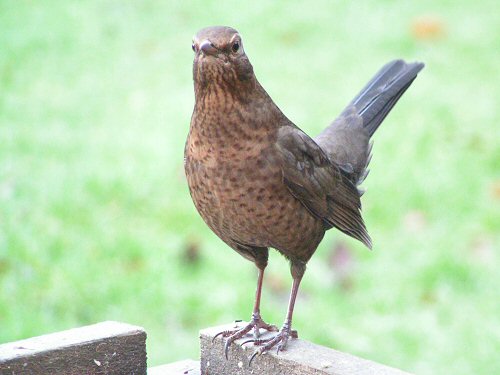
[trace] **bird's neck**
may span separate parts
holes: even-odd
[[[194,84],[196,103],[197,104],[209,102],[212,109],[213,108],[228,105],[234,102],[244,103],[252,100],[257,95],[260,88],[261,88],[254,76],[244,81],[240,81],[233,78],[221,75],[210,79],[195,79]]]
[[[216,147],[221,148],[232,147],[233,142],[240,143],[242,139],[255,139],[256,135],[268,133],[278,128],[283,121],[284,116],[255,78],[250,86],[240,87],[240,90],[230,90],[226,87],[214,84],[203,87],[196,87],[196,101],[192,119],[190,133],[210,144],[217,144]]]

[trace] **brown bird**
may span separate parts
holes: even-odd
[[[226,357],[230,344],[253,330],[255,339],[251,341],[260,346],[251,359],[277,345],[278,351],[284,349],[289,337],[296,337],[296,332],[291,329],[293,309],[299,286],[308,262],[328,229],[334,227],[371,248],[372,244],[360,212],[362,190],[358,188],[367,175],[371,148],[370,138],[424,65],[396,60],[385,65],[329,126],[315,138],[309,137],[285,116],[256,79],[252,66],[244,50],[241,35],[234,28],[218,26],[201,29],[194,37],[192,47],[195,54],[193,68],[195,104],[185,150],[185,171],[191,195],[197,209],[208,226],[229,246],[258,267],[258,278],[255,302],[250,323],[240,330],[220,332],[226,338],[225,349]],[[293,281],[286,318],[282,327],[274,337],[268,340],[259,340],[259,329],[278,331],[276,327],[264,322],[260,314],[260,300],[264,271],[268,262],[268,248],[275,248],[290,261]]]

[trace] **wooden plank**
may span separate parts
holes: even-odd
[[[71,375],[94,375],[104,374],[109,375],[120,374],[141,375],[146,374],[147,369],[146,360],[146,332],[140,327],[112,321],[108,321],[92,325],[0,345],[0,375],[34,374]]]
[[[201,359],[201,374],[231,375],[264,374],[281,375],[396,375],[403,375],[409,373],[371,361],[302,340],[298,339],[290,339],[286,349],[278,354],[274,350],[254,359],[249,368],[249,359],[256,347],[251,344],[247,344],[242,348],[240,344],[251,337],[251,335],[237,341],[231,345],[229,352],[229,360],[225,359],[223,352],[224,341],[221,337],[212,342],[215,335],[219,332],[236,327],[241,327],[244,323],[235,324],[209,328],[200,331]],[[269,337],[270,333],[262,334],[262,338]]]
[[[186,360],[180,361],[166,365],[157,366],[148,369],[148,375],[200,375],[200,361]]]

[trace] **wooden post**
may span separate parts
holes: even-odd
[[[249,368],[249,359],[256,347],[251,344],[247,344],[242,348],[240,344],[251,337],[250,335],[233,343],[229,351],[229,360],[225,359],[223,351],[224,344],[223,339],[219,337],[212,343],[213,338],[218,332],[240,326],[245,323],[208,328],[200,331],[201,359],[201,375],[247,375],[251,374],[288,375],[349,375],[400,375],[409,374],[400,370],[321,346],[299,339],[290,339],[285,351],[278,353],[272,351],[254,359]],[[267,332],[262,337],[269,337]]]
[[[116,374],[145,375],[147,371],[146,356],[146,332],[140,327],[109,321],[92,325],[0,345],[0,375],[48,374],[55,375],[96,375],[101,374],[112,375]]]

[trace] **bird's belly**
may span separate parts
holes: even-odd
[[[256,246],[276,248],[285,254],[287,250],[304,252],[304,257],[309,257],[308,249],[322,237],[324,230],[321,222],[310,214],[308,210],[292,195],[282,181],[282,173],[278,163],[259,156],[251,160],[227,162],[207,166],[198,161],[187,160],[186,173],[191,194],[196,207],[207,224],[222,240],[231,245],[235,242]]]

